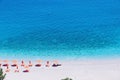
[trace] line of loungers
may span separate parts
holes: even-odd
[[[35,66],[35,67],[39,67],[43,66],[42,63],[42,61],[40,60],[35,61],[37,62],[37,63],[33,65],[32,61],[29,61],[27,65],[26,65],[25,61],[22,60],[19,65],[17,60],[13,60],[12,63],[12,64],[7,63],[10,61],[6,60],[2,60],[4,61],[0,61],[0,67],[2,67],[6,68],[5,72],[10,72],[10,67],[15,67],[14,73],[15,72],[19,72],[19,67],[23,67],[25,69],[21,72],[29,72],[30,71],[29,68]],[[57,62],[59,61],[52,61],[54,62],[46,61],[44,66],[47,67],[57,67],[62,65]],[[2,65],[2,63],[3,63],[3,64]],[[51,63],[52,63],[52,64],[51,65]]]

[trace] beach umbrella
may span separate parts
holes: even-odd
[[[17,66],[17,60],[12,60],[12,63],[14,63],[10,66],[15,67]]]
[[[17,63],[17,60],[12,60],[12,61],[14,64]]]
[[[23,68],[28,69],[29,69],[29,66],[27,65]]]
[[[8,60],[3,60],[3,62],[8,63]]]
[[[6,66],[10,66],[8,64],[8,60],[3,60],[4,64],[2,65],[6,67]]]
[[[42,60],[38,60],[35,62],[40,63],[42,62]]]
[[[29,72],[29,66],[28,67],[27,65],[23,67],[26,69],[22,72]]]
[[[59,64],[57,60],[54,60],[53,63],[52,67],[57,67],[62,65],[60,64]]]
[[[38,63],[34,66],[38,67],[41,67],[41,62],[43,61],[40,60],[35,61]]]

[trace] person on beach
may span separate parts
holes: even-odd
[[[19,72],[19,69],[17,65],[16,68],[14,72]]]
[[[50,67],[50,62],[48,61],[47,60],[46,67]]]
[[[25,64],[23,60],[22,59],[21,66],[24,67],[25,65]]]
[[[27,66],[32,67],[33,65],[31,61],[30,61],[29,60],[29,65]]]
[[[9,66],[8,65],[5,71],[6,72],[10,72]]]

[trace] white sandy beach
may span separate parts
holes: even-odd
[[[22,73],[24,72],[15,73],[12,71],[8,73],[7,74],[5,80],[60,80],[64,78],[69,77],[73,79],[74,80],[120,80],[120,59],[112,59],[106,60],[108,59],[104,60],[106,59],[102,60],[84,60],[68,61],[61,61],[62,65],[61,67],[55,67],[57,68],[51,67],[48,68],[43,66],[39,68],[33,67],[31,68],[29,73]]]

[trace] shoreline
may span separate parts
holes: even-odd
[[[6,80],[33,80],[37,79],[42,80],[60,80],[65,78],[68,77],[72,78],[74,80],[120,80],[120,75],[119,77],[120,71],[120,59],[112,58],[114,59],[100,59],[102,60],[96,59],[88,59],[72,61],[67,60],[65,61],[58,61],[63,65],[59,67],[47,67],[43,66],[39,68],[33,67],[29,70],[32,70],[28,73],[18,72],[20,73],[15,73],[13,72],[7,73],[7,75],[5,79]]]

